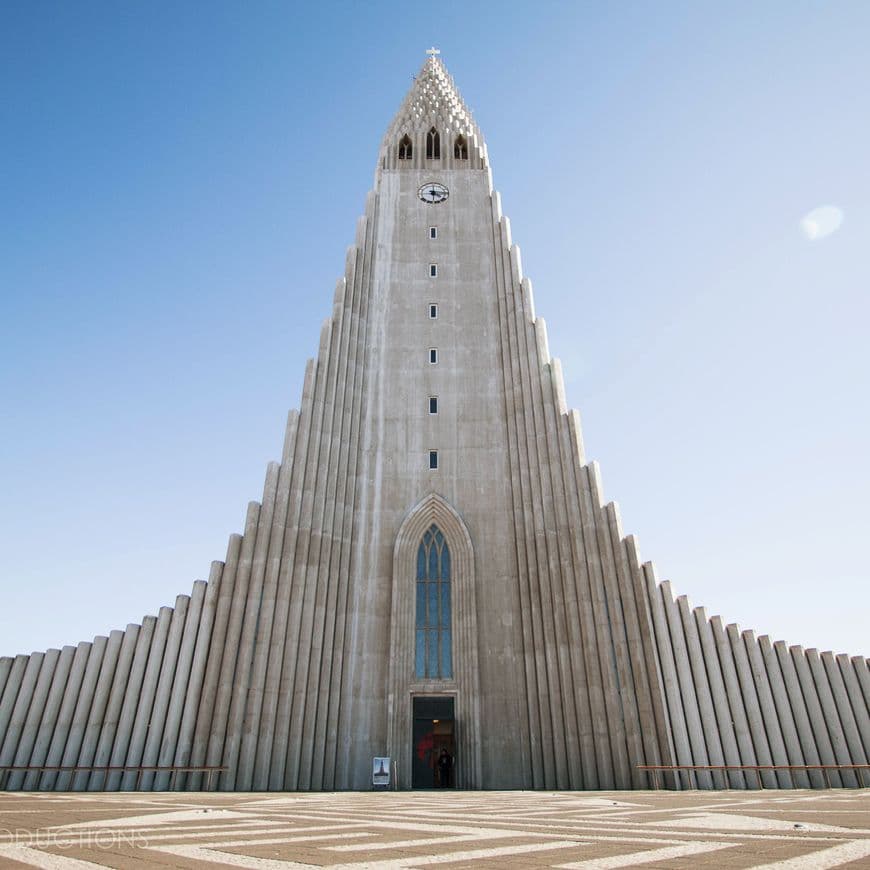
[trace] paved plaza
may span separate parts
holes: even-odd
[[[870,867],[870,790],[775,792],[428,792],[273,794],[228,793],[0,794],[0,868],[32,867],[71,870],[99,867],[124,868],[224,866],[268,870],[317,867],[350,868],[486,867],[610,868],[642,866],[653,868],[780,868],[786,870]]]

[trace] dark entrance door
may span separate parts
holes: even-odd
[[[455,787],[456,767],[454,733],[454,698],[450,696],[413,697],[413,738],[412,787],[416,789]],[[445,762],[442,750],[445,750],[450,763]]]

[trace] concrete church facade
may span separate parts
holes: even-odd
[[[9,789],[52,790],[182,789],[269,790],[369,789],[373,756],[391,756],[399,788],[437,785],[437,753],[444,746],[455,760],[449,785],[464,788],[628,789],[649,787],[650,779],[637,765],[863,765],[870,750],[870,672],[865,659],[807,650],[738,630],[672,594],[622,531],[615,505],[603,503],[597,467],[584,459],[578,415],[565,406],[560,366],[549,354],[544,323],[534,312],[531,289],[492,184],[485,141],[439,58],[430,54],[384,138],[375,178],[315,358],[307,367],[300,410],[290,412],[282,460],[268,466],[262,501],[250,504],[243,534],[231,536],[225,561],[213,563],[208,580],[140,624],[72,647],[0,660],[0,784]],[[762,773],[764,787],[859,785],[855,770]],[[728,773],[730,787],[757,787],[756,774]],[[225,767],[210,785],[201,771],[171,772],[171,767]],[[725,774],[701,772],[697,785],[722,788]]]

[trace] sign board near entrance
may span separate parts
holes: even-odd
[[[373,760],[373,767],[372,782],[373,786],[389,787],[390,783],[391,757],[375,757]]]

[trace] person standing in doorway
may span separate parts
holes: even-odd
[[[442,747],[437,763],[439,774],[439,784],[441,788],[446,788],[450,787],[451,769],[453,765],[453,760],[447,751],[446,747]]]

